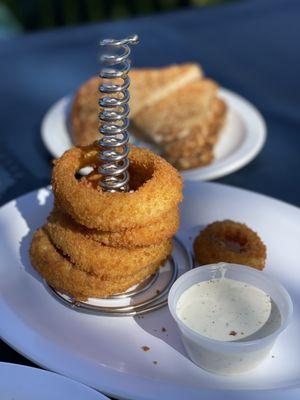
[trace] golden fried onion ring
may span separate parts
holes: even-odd
[[[58,202],[65,212],[71,215],[77,222],[90,228],[94,228],[105,231],[117,231],[146,225],[158,219],[170,210],[176,207],[182,198],[182,180],[178,172],[162,158],[146,149],[132,147],[129,154],[130,164],[130,184],[133,191],[125,193],[119,192],[112,193],[103,191],[100,187],[96,188],[85,179],[77,180],[75,174],[83,167],[89,165],[98,166],[98,148],[95,144],[90,146],[73,148],[68,151],[59,159],[55,163],[52,178],[53,191]]]
[[[53,244],[65,254],[69,257],[71,262],[88,273],[104,277],[128,276],[145,267],[152,263],[156,264],[161,263],[169,256],[172,250],[172,240],[168,239],[156,245],[129,249],[110,247],[102,244],[86,237],[82,231],[80,225],[74,223],[72,219],[65,214],[61,213],[58,216],[53,214],[44,228]]]
[[[148,276],[154,273],[158,268],[160,264],[154,262],[133,275],[116,280],[105,280],[96,275],[90,274],[81,270],[74,265],[66,258],[58,252],[43,229],[40,229],[35,232],[30,249],[30,257],[33,266],[46,281],[51,286],[57,290],[65,293],[73,297],[78,300],[84,300],[90,297],[106,297],[112,294],[123,292],[143,280]]]
[[[107,232],[94,229],[89,229],[82,225],[77,224],[74,220],[70,221],[74,223],[74,229],[77,229],[88,238],[89,238],[108,246],[115,247],[132,248],[149,246],[161,243],[161,242],[171,238],[177,232],[179,225],[179,212],[178,208],[174,208],[163,216],[160,220],[143,227],[139,227],[117,232]],[[62,212],[56,204],[55,207],[48,219],[51,222],[60,219],[60,215]]]
[[[194,242],[194,248],[195,260],[200,264],[208,264],[222,262],[236,263],[253,267],[260,270],[264,269],[266,256],[266,247],[257,234],[244,224],[228,220],[214,222],[207,226],[197,237]]]

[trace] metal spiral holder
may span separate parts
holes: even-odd
[[[129,92],[130,79],[128,75],[131,64],[129,59],[130,51],[129,45],[137,44],[139,40],[137,34],[122,40],[106,39],[100,42],[100,45],[107,47],[113,50],[112,54],[105,53],[101,57],[103,67],[100,72],[100,78],[111,81],[108,83],[102,83],[99,88],[101,96],[99,102],[99,106],[104,110],[99,114],[99,118],[102,123],[99,129],[99,131],[102,136],[99,142],[100,150],[99,157],[102,163],[99,168],[99,172],[102,176],[100,184],[103,190],[111,192],[120,191],[127,191],[129,179],[128,169],[129,165],[128,154],[129,150],[127,145],[129,140],[128,128],[129,126],[129,121],[128,117],[130,110],[128,102],[130,97]]]

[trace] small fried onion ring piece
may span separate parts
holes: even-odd
[[[158,268],[161,263],[153,263],[139,271],[138,273],[118,280],[104,280],[95,275],[84,272],[74,265],[66,258],[58,252],[43,229],[40,229],[35,232],[30,250],[30,257],[33,266],[46,281],[51,286],[55,289],[71,296],[78,300],[85,300],[90,297],[106,297],[113,294],[123,292],[143,280],[148,276],[154,273]]]
[[[194,249],[195,259],[200,265],[222,262],[236,263],[249,266],[260,270],[264,269],[266,257],[266,247],[261,240],[257,233],[253,231],[244,224],[228,220],[214,222],[207,226],[197,237],[194,242]]]
[[[94,228],[105,231],[117,231],[146,225],[158,219],[170,210],[176,207],[182,198],[182,180],[178,172],[164,159],[146,149],[131,147],[129,155],[130,163],[130,183],[132,192],[104,192],[100,187],[96,188],[85,179],[77,180],[75,174],[82,168],[89,165],[96,167],[98,163],[98,156],[99,148],[95,145],[84,147],[73,148],[64,153],[62,157],[56,161],[53,170],[52,181],[53,191],[58,202],[65,212],[71,215],[77,222],[90,228]]]
[[[167,239],[156,245],[131,249],[110,247],[102,244],[86,237],[82,231],[80,225],[74,223],[72,219],[65,214],[60,213],[58,218],[53,216],[45,226],[44,228],[48,235],[52,243],[66,255],[70,258],[70,261],[81,269],[88,273],[92,273],[101,277],[107,277],[126,276],[131,275],[150,264],[164,261],[170,254],[172,250],[172,240]]]

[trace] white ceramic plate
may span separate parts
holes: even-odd
[[[67,400],[102,400],[109,399],[99,393],[77,382],[54,373],[30,367],[7,363],[0,362],[0,400],[52,400],[56,399]]]
[[[208,166],[197,168],[181,172],[186,180],[206,180],[215,179],[233,172],[241,168],[250,162],[259,153],[263,146],[266,138],[266,126],[263,117],[253,105],[240,96],[226,89],[222,88],[219,94],[222,99],[224,99],[228,106],[228,113],[226,122],[222,130],[219,141],[215,148],[215,160]],[[68,118],[72,97],[68,96],[61,99],[52,106],[46,114],[42,122],[41,131],[42,139],[49,152],[56,158],[60,157],[64,152],[72,146],[72,142],[69,134],[70,128]],[[149,145],[136,140],[131,136],[133,144],[149,147]]]
[[[290,326],[280,337],[268,359],[255,371],[235,377],[224,377],[205,372],[193,364],[186,355],[175,323],[172,319],[167,307],[140,317],[108,317],[85,314],[69,309],[56,300],[46,289],[38,275],[31,267],[28,257],[28,250],[34,230],[43,224],[52,206],[53,198],[48,189],[41,189],[12,201],[0,209],[0,336],[15,349],[38,364],[82,382],[114,397],[133,400],[178,399],[251,400],[276,400],[300,398],[300,343],[299,339],[300,325],[300,212],[297,208],[270,198],[250,192],[213,183],[186,183],[184,201],[182,205],[182,223],[179,237],[191,246],[193,237],[200,227],[212,221],[228,218],[244,222],[259,233],[267,246],[268,254],[266,270],[288,289],[294,304],[294,317]],[[141,346],[147,346],[151,349],[145,353]]]

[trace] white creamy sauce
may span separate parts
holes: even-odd
[[[184,324],[200,334],[209,338],[221,341],[242,341],[256,339],[266,336],[275,331],[281,325],[281,317],[279,309],[269,296],[263,291],[247,283],[225,278],[208,280],[196,284],[187,289],[180,297],[177,303],[176,312],[178,316]]]

